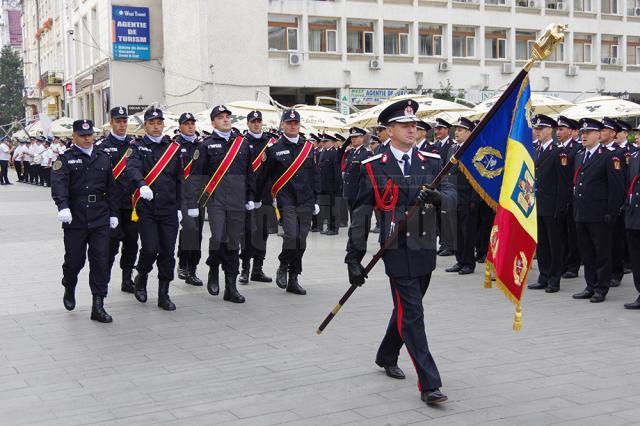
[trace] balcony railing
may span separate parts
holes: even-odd
[[[64,80],[63,73],[58,71],[47,71],[42,74],[40,79],[42,83],[40,83],[44,86],[58,85],[62,85]]]

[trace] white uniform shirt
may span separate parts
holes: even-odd
[[[0,161],[8,161],[11,157],[9,153],[11,148],[4,143],[0,143]]]
[[[53,160],[53,152],[51,148],[47,148],[49,149],[45,149],[41,155],[42,157],[40,165],[44,167],[51,167]]]

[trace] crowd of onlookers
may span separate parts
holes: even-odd
[[[49,137],[39,136],[12,142],[7,136],[0,141],[0,185],[13,185],[9,180],[8,173],[10,167],[15,168],[19,182],[42,186],[50,186],[50,180],[51,168],[57,157],[67,149],[70,143],[70,140],[57,137]]]

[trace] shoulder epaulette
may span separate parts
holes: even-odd
[[[420,150],[418,153],[426,157],[428,157],[436,159],[441,159],[441,155],[436,153],[428,152]]]
[[[361,164],[365,164],[372,161],[380,159],[383,155],[384,154],[378,154],[362,161]]]

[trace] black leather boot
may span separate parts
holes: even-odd
[[[188,275],[186,279],[186,283],[195,286],[202,286],[203,284],[202,280],[198,277],[197,277],[196,273],[197,265],[189,265],[187,271]]]
[[[271,277],[265,275],[262,269],[263,261],[262,259],[254,259],[253,264],[252,272],[250,278],[251,281],[262,282],[269,283],[273,281]]]
[[[223,297],[224,301],[229,301],[235,303],[245,303],[245,298],[237,291],[236,284],[236,274],[225,274],[225,289]]]
[[[91,314],[91,320],[97,321],[103,323],[110,323],[113,321],[111,316],[105,311],[103,304],[104,297],[95,295],[93,295],[93,300]]]
[[[287,288],[287,271],[288,269],[287,265],[285,265],[281,263],[277,270],[276,279],[276,284],[277,284],[279,288],[283,289]]]
[[[130,269],[123,269],[122,272],[122,276],[121,291],[123,292],[130,293],[134,293],[134,284],[132,278],[132,270]]]
[[[138,273],[134,280],[134,295],[136,299],[141,303],[146,303],[147,299],[147,289],[146,291],[148,275],[146,274],[142,274]]]
[[[296,274],[290,273],[288,279],[286,290],[288,292],[300,295],[304,295],[306,294],[306,290],[299,285],[298,280],[298,274]]]
[[[171,300],[169,296],[169,286],[170,282],[161,280],[159,283],[158,292],[158,306],[164,310],[168,311],[172,311],[176,310],[176,306]]]
[[[62,280],[62,284],[65,288],[63,299],[63,304],[65,308],[69,311],[74,310],[76,305],[75,294],[75,287],[68,284],[67,280],[64,277]]]
[[[188,266],[186,260],[180,259],[179,258],[177,273],[178,271],[178,278],[182,280],[187,280],[188,276]]]
[[[248,260],[243,259],[242,262],[241,271],[240,275],[238,279],[238,283],[244,285],[248,284],[249,280],[250,265],[250,261],[247,259]]]
[[[210,295],[215,296],[219,294],[219,265],[211,266],[208,275],[207,289]]]

